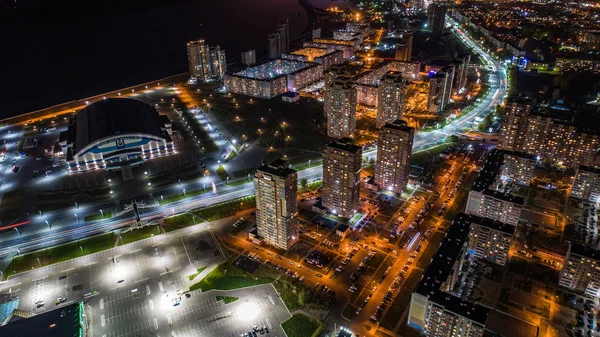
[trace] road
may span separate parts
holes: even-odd
[[[0,233],[0,258],[11,257],[19,252],[26,252],[75,240],[123,227],[133,222],[133,217],[131,213],[100,221],[86,223],[81,219],[77,224],[71,210],[61,210],[53,212],[48,212],[42,216],[35,215],[30,218],[31,223],[38,226],[30,226],[25,233],[10,230]],[[420,132],[415,135],[413,151],[422,150],[442,140],[452,134],[462,132],[466,127],[471,126],[476,117],[482,117],[491,112],[501,103],[507,92],[507,75],[501,64],[484,51],[459,28],[452,31],[478,54],[491,70],[490,81],[490,90],[474,107],[470,112],[452,121],[442,128],[431,132]],[[219,185],[216,192],[203,194],[173,203],[166,206],[158,206],[142,210],[142,217],[147,220],[165,216],[244,197],[254,195],[253,183],[249,183],[232,187],[224,185]],[[306,178],[309,182],[321,179],[322,169],[320,165],[315,166],[298,172],[298,179]],[[46,221],[51,224],[57,219],[73,218],[73,224],[66,225],[47,226]],[[102,205],[88,207],[89,213],[98,212],[102,209]],[[369,158],[375,157],[375,149],[370,149],[363,154]],[[172,194],[180,193],[179,189],[173,188]]]

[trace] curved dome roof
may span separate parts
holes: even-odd
[[[110,99],[101,100],[94,103],[81,110],[76,114],[74,123],[76,131],[75,141],[76,153],[88,145],[104,138],[119,134],[148,134],[160,137],[164,137],[161,128],[160,119],[156,110],[151,106],[143,102],[134,99],[126,98],[108,98]]]

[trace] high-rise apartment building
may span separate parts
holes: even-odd
[[[454,67],[448,66],[441,69],[440,71],[429,74],[430,83],[430,87],[428,99],[428,111],[434,113],[441,113],[447,104],[448,104],[452,94],[452,86],[454,75]]]
[[[506,224],[493,220],[474,216],[470,216],[471,223],[469,235],[466,245],[466,253],[480,259],[484,259],[504,266],[508,260],[509,250],[516,230],[516,226]]]
[[[522,146],[527,126],[527,120],[533,107],[533,104],[531,100],[522,96],[513,96],[508,99],[505,106],[502,123],[499,136],[499,148],[512,151],[520,151]]]
[[[395,60],[402,61],[410,61],[412,57],[413,31],[407,30],[402,33],[402,37],[400,42],[396,44]]]
[[[280,35],[281,47],[280,54],[289,52],[289,22],[288,18],[281,18],[278,23],[276,27],[276,32]]]
[[[324,149],[322,166],[323,170],[322,201],[322,205],[331,212],[345,218],[349,218],[353,216],[357,209],[360,196],[360,174],[362,158],[362,147],[354,145],[354,142],[348,138],[344,138],[330,143]]]
[[[454,78],[452,87],[453,93],[458,93],[461,89],[466,87],[468,72],[469,65],[470,63],[471,55],[467,55],[453,62],[454,70]]]
[[[407,185],[410,168],[410,161],[414,136],[414,129],[410,127],[403,120],[396,120],[395,122],[386,124],[378,133],[377,148],[377,158],[374,179],[375,184],[381,189],[397,193],[402,193],[405,189]]]
[[[397,120],[402,119],[403,115],[405,101],[407,88],[409,81],[403,77],[401,72],[394,72],[392,71],[385,74],[379,83],[378,92],[378,102],[376,120],[376,124],[377,128],[381,128],[387,123],[391,123]]]
[[[298,237],[298,222],[297,215],[298,211],[297,202],[297,172],[289,168],[286,162],[281,160],[276,160],[269,164],[261,167],[255,172],[254,183],[256,199],[256,221],[258,234],[266,243],[285,250],[289,249]]]
[[[446,7],[440,5],[435,3],[430,3],[427,9],[428,13],[428,26],[434,35],[442,35],[444,31],[445,25],[445,21]]]
[[[595,298],[600,297],[600,252],[596,250],[578,244],[572,243],[568,248],[563,267],[560,273],[559,285],[574,291],[581,292],[588,296]]]
[[[339,77],[332,81],[334,82],[325,88],[324,103],[324,112],[327,118],[327,133],[329,137],[336,138],[350,137],[354,133],[356,125],[356,115],[357,93],[355,83],[349,78]]]
[[[211,79],[224,77],[226,68],[226,62],[225,51],[218,46],[209,47],[204,40],[196,40],[187,43],[188,62],[190,71],[190,77],[200,81],[206,81]]]
[[[537,163],[536,157],[525,153],[512,151],[501,151],[503,155],[503,161],[500,169],[499,176],[500,180],[505,184],[510,183],[518,184],[524,186],[529,186],[533,177],[534,170]]]
[[[281,43],[281,37],[279,33],[269,33],[267,39],[268,37],[268,57],[272,59],[276,59],[281,57],[282,52]]]
[[[241,61],[243,65],[247,66],[251,66],[255,64],[256,62],[256,55],[255,50],[252,49],[241,53]]]
[[[584,166],[579,166],[576,173],[575,178],[571,186],[570,197],[588,201],[596,203],[596,202],[600,201],[600,169],[596,167]]]

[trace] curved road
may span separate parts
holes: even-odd
[[[75,217],[69,212],[62,210],[58,212],[47,212],[44,217],[32,216],[31,221],[36,226],[30,226],[23,235],[11,230],[6,230],[0,234],[0,258],[5,258],[21,252],[31,251],[59,244],[77,240],[93,235],[124,227],[134,222],[131,212],[105,220],[86,223],[81,220],[79,224],[75,224]],[[484,61],[490,70],[490,89],[486,96],[482,98],[470,112],[451,122],[442,128],[431,132],[420,132],[415,135],[413,151],[422,150],[442,140],[449,135],[462,132],[466,127],[471,126],[476,117],[483,117],[494,110],[504,99],[507,92],[507,75],[501,64],[495,60],[459,29],[452,31]],[[218,185],[216,192],[210,192],[175,202],[166,206],[155,206],[141,209],[141,215],[145,221],[187,211],[197,208],[253,195],[254,193],[253,183],[249,182],[245,184],[236,186]],[[306,178],[310,182],[321,178],[322,172],[321,166],[315,166],[298,172],[298,179]],[[58,219],[72,218],[73,225],[58,225],[49,229],[45,222],[53,223]],[[375,149],[365,151],[364,155],[370,158],[375,156]],[[102,209],[102,205],[97,205],[89,210],[98,212]]]

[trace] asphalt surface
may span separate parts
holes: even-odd
[[[270,333],[263,336],[284,336],[280,324],[291,316],[271,285],[262,286],[231,291],[211,291],[203,293],[198,290],[189,293],[190,297],[183,294],[192,282],[188,277],[200,267],[208,267],[202,274],[206,274],[225,260],[205,225],[197,225],[105,251],[45,267],[17,275],[0,284],[0,303],[15,300],[19,309],[39,313],[84,300],[93,336],[112,337],[139,336],[239,336],[256,326],[269,328]],[[239,297],[238,301],[228,304],[216,300],[215,296],[228,296]],[[61,297],[65,298],[62,303],[54,303]],[[94,292],[93,296],[85,295]]]

